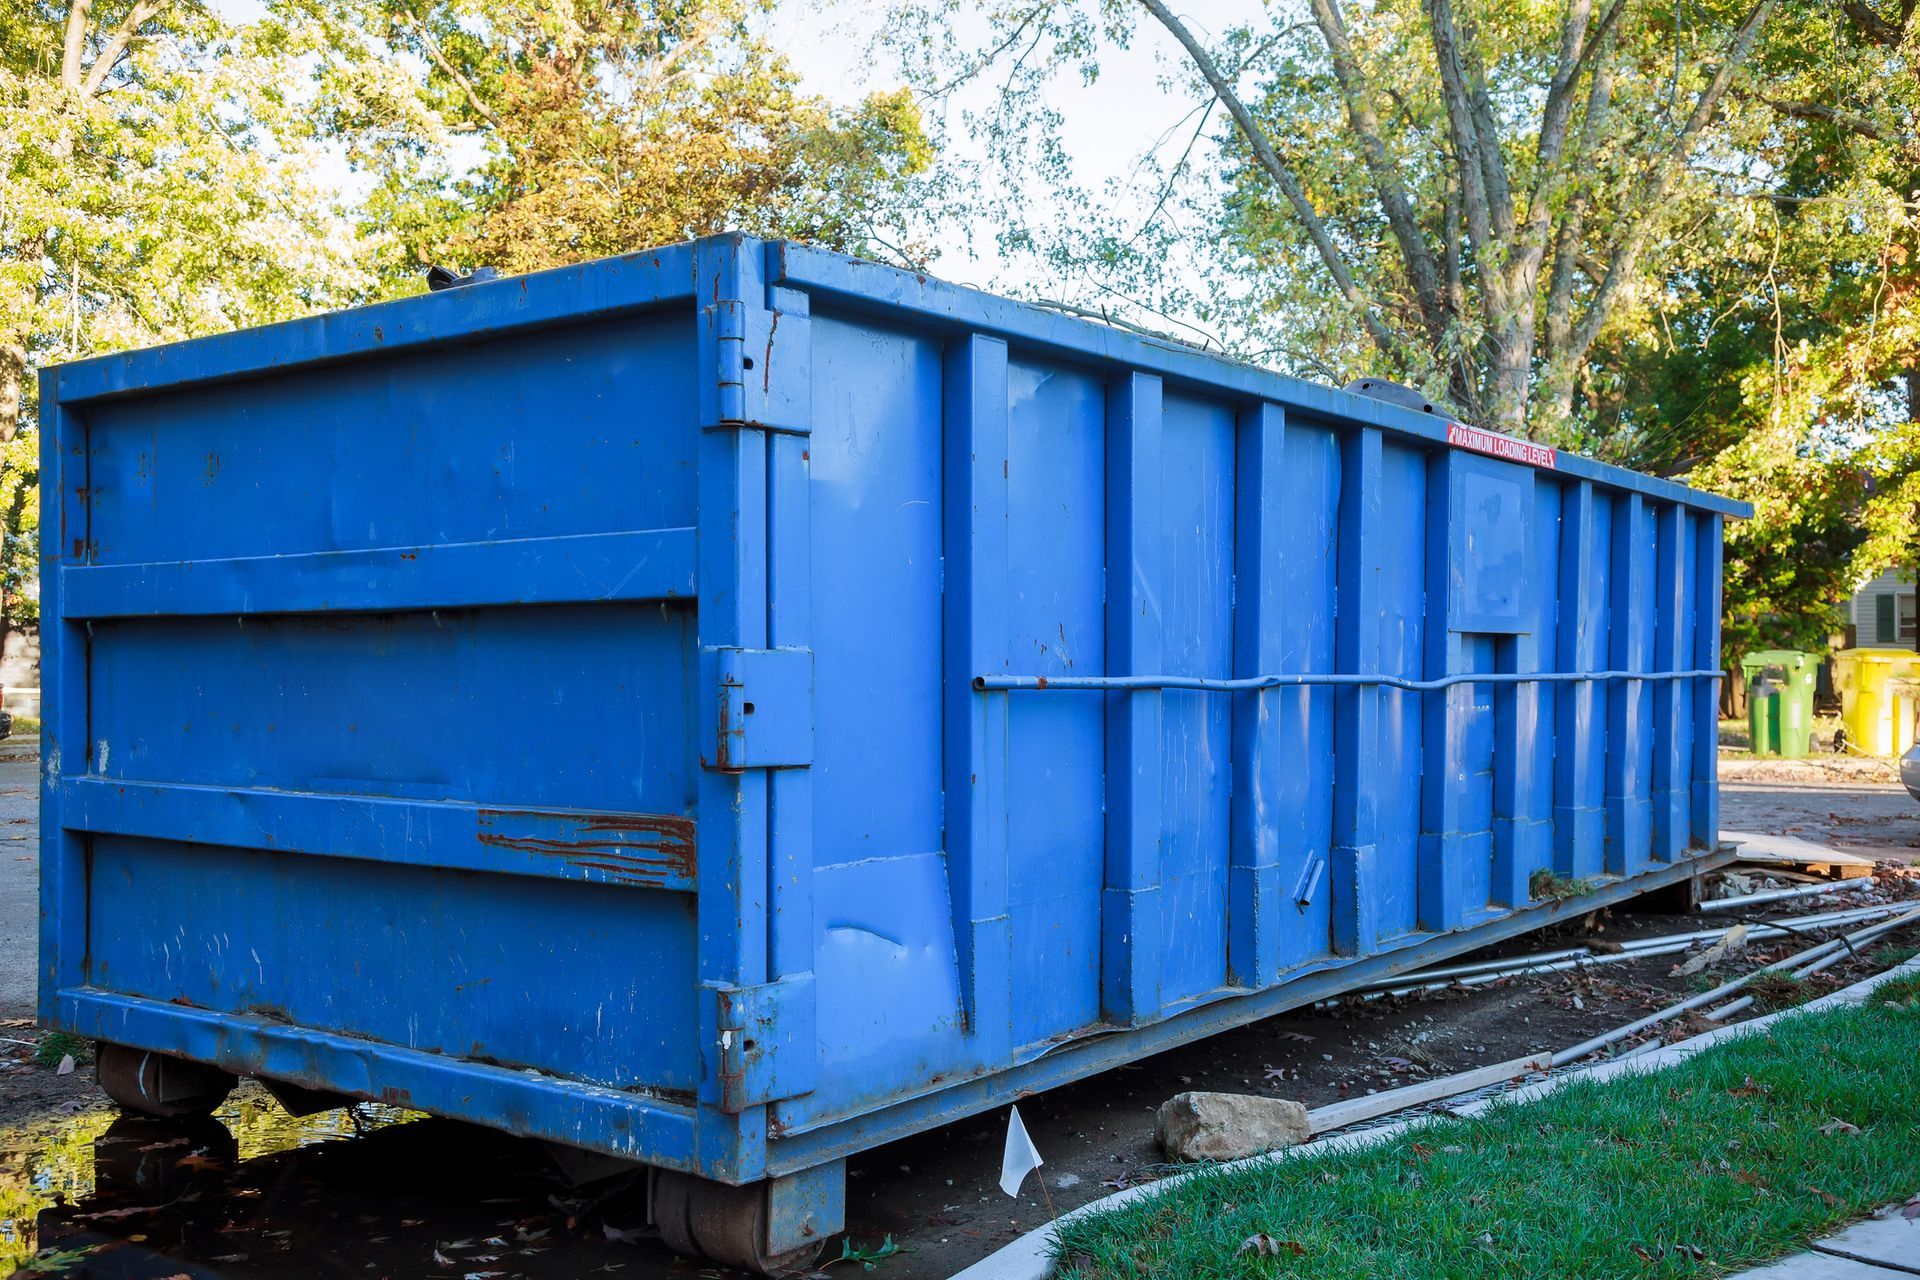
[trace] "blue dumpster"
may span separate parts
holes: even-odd
[[[839,1227],[847,1154],[1693,875],[1717,861],[1716,725],[1722,525],[1742,504],[1367,398],[807,247],[725,237],[53,369],[43,377],[45,674],[43,1021],[103,1042],[102,1083],[140,1109],[205,1110],[237,1074],[262,1077],[294,1106],[373,1097],[653,1166],[653,1208],[670,1242],[752,1267],[793,1263]]]

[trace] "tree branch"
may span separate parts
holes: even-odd
[[[1738,69],[1743,64],[1777,5],[1777,0],[1760,0],[1737,32],[1713,78],[1699,96],[1686,124],[1670,149],[1647,173],[1633,202],[1634,212],[1609,258],[1607,274],[1572,337],[1566,355],[1576,361],[1583,357],[1607,320],[1612,306],[1634,270],[1648,235],[1675,180],[1699,136],[1715,114]]]
[[[1312,12],[1329,52],[1350,123],[1406,267],[1421,318],[1430,336],[1436,338],[1445,330],[1450,310],[1438,268],[1426,243],[1404,184],[1383,140],[1381,122],[1370,101],[1371,93],[1336,0],[1312,0]]]
[[[140,28],[159,11],[159,0],[139,0],[112,34],[83,81],[80,90],[83,96],[93,96],[138,35]]]
[[[1486,167],[1481,156],[1482,140],[1476,127],[1458,46],[1458,38],[1447,0],[1427,0],[1427,9],[1442,89],[1442,95],[1462,182],[1463,207],[1469,236],[1480,253],[1492,256],[1494,236],[1486,189]]]
[[[467,77],[455,67],[442,51],[423,25],[409,16],[403,15],[400,19],[401,24],[412,28],[435,65],[455,83],[461,91],[470,108],[496,130],[501,127],[497,117],[481,98]]]
[[[91,9],[91,0],[72,0],[65,22],[61,70],[61,82],[68,90],[79,90],[83,77],[81,65]]]
[[[1878,141],[1891,141],[1894,137],[1875,122],[1865,117],[1841,111],[1834,107],[1814,102],[1761,98],[1760,100],[1787,115],[1802,119],[1826,121],[1859,135]]]
[[[1897,25],[1883,17],[1862,0],[1842,0],[1840,9],[1860,30],[1865,37],[1876,45],[1887,48],[1897,47],[1903,41],[1905,25],[1911,14],[1911,8],[1903,6],[1906,10],[1901,23]]]
[[[1333,241],[1325,223],[1308,200],[1297,178],[1279,157],[1270,140],[1220,70],[1216,61],[1162,0],[1141,0],[1142,4],[1179,42],[1228,111],[1259,162],[1281,189],[1308,234],[1344,300],[1355,310],[1381,353],[1392,356],[1396,345],[1393,337],[1354,280],[1341,251]]]

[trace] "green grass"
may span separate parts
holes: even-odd
[[[1709,1276],[1764,1262],[1920,1189],[1920,1096],[1911,1065],[1920,1043],[1920,982],[1913,981],[1864,1008],[1783,1019],[1763,1034],[1732,1040],[1665,1071],[1599,1083],[1575,1082],[1535,1102],[1496,1107],[1476,1118],[1436,1120],[1368,1149],[1298,1156],[1242,1171],[1197,1173],[1157,1196],[1064,1224],[1057,1245],[1065,1275],[1091,1280],[1189,1276],[1423,1278],[1618,1276],[1673,1278]]]
[[[12,736],[40,735],[42,726],[39,718],[31,716],[17,714],[13,716]]]
[[[1563,900],[1587,895],[1595,890],[1595,883],[1589,879],[1567,879],[1548,869],[1541,868],[1533,872],[1528,883],[1530,897],[1534,900]]]
[[[77,1064],[87,1062],[91,1056],[91,1045],[89,1041],[65,1032],[50,1032],[38,1042],[33,1056],[36,1063],[45,1067],[57,1067],[65,1056],[72,1055]]]
[[[1920,977],[1909,977],[1885,983],[1873,990],[1869,996],[1869,1004],[1876,1006],[1892,1006],[1910,1009],[1920,1008]]]

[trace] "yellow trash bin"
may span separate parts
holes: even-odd
[[[1834,684],[1842,699],[1843,721],[1850,744],[1865,754],[1884,757],[1899,756],[1914,744],[1916,703],[1920,695],[1920,655],[1907,649],[1862,647],[1833,653]]]

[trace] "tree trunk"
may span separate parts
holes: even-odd
[[[28,353],[25,335],[30,332],[39,297],[38,277],[45,250],[44,236],[34,236],[20,242],[17,260],[28,279],[7,283],[5,296],[0,296],[0,315],[14,317],[14,328],[0,335],[0,443],[9,442],[17,435],[26,400],[26,382],[29,375]]]

